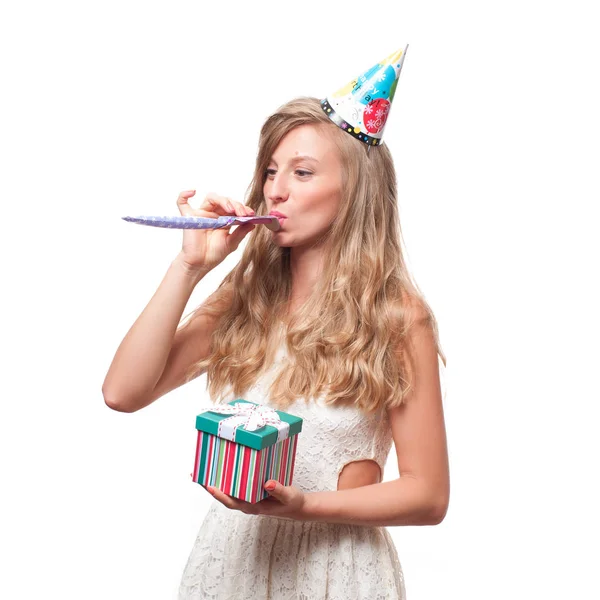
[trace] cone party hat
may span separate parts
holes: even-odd
[[[398,50],[363,73],[343,87],[321,101],[321,106],[324,111],[336,125],[357,139],[368,145],[381,145],[383,133],[387,121],[408,46],[403,49]]]

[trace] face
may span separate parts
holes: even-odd
[[[263,190],[268,211],[281,213],[286,218],[280,218],[280,231],[272,232],[273,240],[279,245],[285,247],[296,247],[306,245],[314,246],[328,229],[337,215],[341,200],[342,184],[342,166],[338,150],[333,141],[317,127],[313,125],[302,125],[291,130],[281,141],[271,157]]]

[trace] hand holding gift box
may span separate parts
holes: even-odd
[[[269,496],[263,485],[270,479],[289,487],[292,482],[298,434],[302,428],[302,419],[298,417],[241,399],[237,399],[225,405],[202,407],[205,412],[196,416],[196,427],[198,433],[193,480],[205,486],[213,486],[231,496],[252,503],[258,502]]]

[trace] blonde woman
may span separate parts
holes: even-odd
[[[194,191],[182,192],[176,202],[182,215],[206,216],[275,214],[281,219],[279,231],[244,224],[230,234],[223,230],[184,230],[182,247],[153,298],[120,345],[102,388],[106,403],[115,410],[134,412],[205,372],[212,401],[221,403],[239,397],[289,412],[304,419],[292,486],[275,485],[267,499],[253,505],[209,488],[215,499],[204,520],[182,575],[179,599],[310,600],[405,599],[404,576],[387,526],[438,524],[444,519],[449,499],[449,471],[437,356],[442,357],[434,315],[408,273],[402,254],[394,166],[387,145],[369,147],[334,125],[315,98],[298,98],[284,105],[266,120],[261,131],[256,168],[245,204],[211,193],[197,210],[188,205]],[[241,260],[204,304],[181,322],[182,313],[194,287],[248,236]],[[394,441],[400,478],[382,483],[383,468]]]

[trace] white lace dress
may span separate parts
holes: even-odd
[[[183,573],[179,588],[178,600],[405,600],[404,578],[396,549],[387,528],[381,527],[301,521],[263,515],[250,515],[228,508],[214,500],[203,521]],[[392,443],[391,431],[385,411],[368,418],[353,407],[327,407],[320,401],[316,404],[298,400],[285,411],[303,418],[303,427],[299,436],[292,484],[305,492],[336,491],[339,475],[346,463],[366,459],[375,460],[383,471]],[[273,365],[243,397],[255,403],[268,404],[268,389],[285,356],[284,343],[278,351]]]

